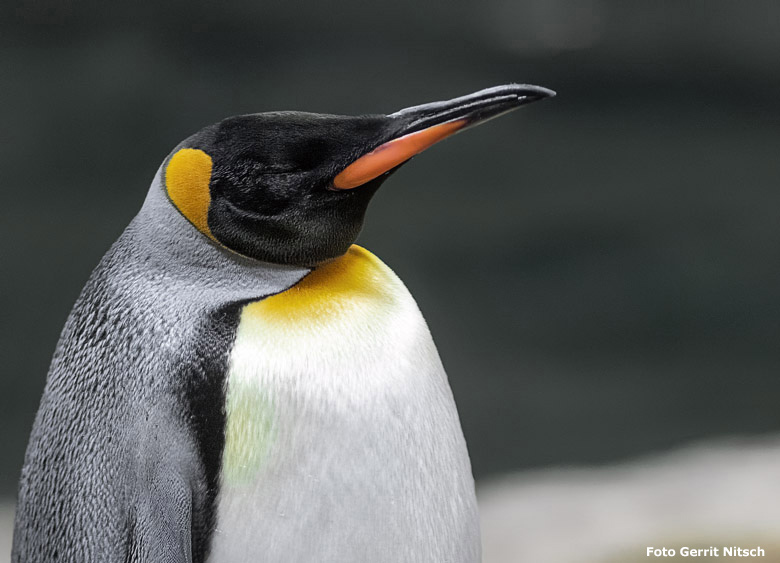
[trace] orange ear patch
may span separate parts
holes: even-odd
[[[202,150],[186,148],[178,151],[170,158],[165,175],[165,182],[168,195],[177,208],[199,231],[212,239],[216,240],[208,226],[208,212],[211,200],[209,187],[212,169],[212,158]]]
[[[349,165],[334,178],[333,187],[340,189],[350,189],[361,185],[375,178],[397,166],[441,140],[457,132],[467,124],[466,120],[461,119],[432,126],[425,129],[408,134],[385,143],[354,161]]]

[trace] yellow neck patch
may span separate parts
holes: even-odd
[[[247,304],[242,313],[242,320],[261,319],[264,324],[270,323],[288,325],[302,324],[309,327],[318,322],[353,313],[355,308],[372,309],[377,306],[392,304],[395,294],[393,290],[399,282],[395,274],[374,255],[362,247],[353,244],[345,255],[317,268],[288,290],[260,301]]]
[[[209,187],[212,169],[212,158],[202,150],[186,148],[176,152],[169,161],[165,175],[165,180],[167,192],[171,200],[181,213],[203,234],[216,241],[208,225],[208,212],[211,200]]]

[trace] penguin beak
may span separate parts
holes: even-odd
[[[512,84],[482,90],[469,95],[446,101],[429,103],[404,109],[388,116],[399,128],[399,132],[391,139],[376,147],[351,163],[334,178],[333,187],[337,189],[349,189],[357,187],[391,170],[438,142],[454,134],[514,110],[525,104],[555,96],[555,92],[539,86]]]

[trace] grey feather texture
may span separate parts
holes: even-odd
[[[224,368],[236,319],[229,311],[238,304],[284,290],[306,275],[307,269],[266,264],[242,258],[212,244],[186,221],[170,204],[162,191],[159,170],[144,206],[91,275],[68,320],[56,350],[26,456],[21,479],[12,554],[13,562],[67,561],[72,562],[179,562],[203,560],[206,550],[208,498],[215,493],[210,488],[191,419],[192,387]]]

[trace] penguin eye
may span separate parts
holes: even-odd
[[[331,151],[327,141],[319,138],[312,138],[303,140],[293,145],[290,149],[289,158],[296,163],[295,169],[299,171],[309,171],[319,166]]]
[[[263,175],[290,174],[298,171],[298,167],[293,163],[285,159],[276,159],[268,161],[261,159],[252,154],[242,153],[233,160],[230,165],[236,175],[240,177],[255,177]]]

